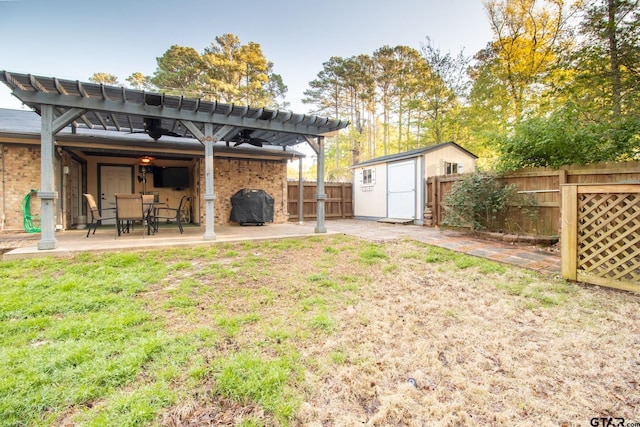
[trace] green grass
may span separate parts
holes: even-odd
[[[501,275],[490,285],[526,300],[526,307],[549,307],[561,304],[575,292],[571,285],[544,285],[535,275],[510,276],[502,265],[409,241],[400,253],[393,244],[375,244],[344,236],[323,237],[203,246],[187,249],[99,254],[84,253],[69,259],[42,258],[0,263],[0,426],[40,426],[59,425],[61,420],[79,426],[157,426],[163,413],[195,396],[231,400],[239,404],[259,408],[255,414],[238,420],[239,425],[290,425],[307,389],[304,383],[305,372],[324,362],[334,366],[358,362],[347,350],[332,350],[321,356],[299,356],[309,343],[323,343],[345,323],[363,321],[357,316],[342,316],[348,306],[356,306],[364,291],[381,280],[393,280],[419,264],[434,263],[466,276]],[[454,319],[461,314],[453,308],[444,314]]]
[[[280,422],[287,422],[295,412],[299,403],[294,393],[288,385],[295,377],[299,368],[295,358],[282,357],[274,359],[269,359],[248,351],[243,351],[230,356],[218,359],[214,365],[213,374],[216,380],[217,390],[221,395],[240,402],[251,401],[259,404],[274,414]]]
[[[359,255],[361,263],[370,264],[376,264],[382,260],[386,260],[388,257],[386,253],[382,249],[379,245],[370,244],[366,246],[360,251]]]

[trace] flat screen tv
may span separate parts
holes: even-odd
[[[154,167],[153,171],[154,183],[154,188],[189,188],[189,171],[188,167]]]

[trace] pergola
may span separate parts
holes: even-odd
[[[239,143],[279,146],[284,150],[299,143],[308,143],[317,155],[317,214],[316,233],[326,233],[324,200],[324,135],[347,127],[349,122],[312,115],[298,114],[289,111],[258,108],[242,105],[228,104],[99,84],[0,71],[0,79],[12,90],[12,94],[41,116],[41,189],[38,193],[41,203],[41,238],[38,244],[38,250],[56,249],[55,226],[55,201],[58,196],[54,186],[54,165],[55,135],[70,125],[72,132],[82,129],[130,133],[147,133],[154,141],[166,135],[197,139],[203,145],[205,164],[205,225],[204,240],[215,240],[214,221],[214,143],[221,141],[235,145]]]

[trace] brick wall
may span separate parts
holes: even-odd
[[[9,144],[0,144],[0,184],[0,224],[4,218],[2,230],[11,231],[24,231],[23,222],[22,203],[25,196],[32,189],[39,189],[40,183],[40,147]],[[39,199],[32,197],[31,202],[31,215],[38,215],[40,211]]]
[[[280,161],[220,158],[216,157],[214,165],[215,173],[215,224],[228,224],[231,212],[231,196],[243,188],[258,189],[264,190],[274,198],[274,223],[284,223],[288,222],[287,201],[287,181],[286,161]],[[0,177],[4,178],[4,183],[0,182],[0,222],[4,214],[3,231],[24,231],[21,205],[24,197],[31,189],[39,189],[41,184],[40,171],[40,147],[24,145],[0,143]],[[200,196],[195,196],[196,189],[193,196],[199,198],[199,218],[192,218],[194,222],[205,223],[205,204],[202,196],[205,191],[204,168],[204,159],[200,159],[198,166],[200,173],[199,181]],[[40,205],[38,197],[32,197],[31,214],[36,215],[40,214]],[[66,209],[66,218],[60,218],[67,227],[74,223],[70,210]],[[61,166],[69,166],[73,160],[68,154],[63,152]],[[64,202],[70,207],[71,193],[67,192]],[[59,197],[63,197],[61,190],[57,189]],[[1,170],[4,163],[5,170]]]
[[[265,190],[274,200],[274,223],[284,223],[288,222],[287,203],[287,182],[286,161],[274,161],[239,159],[216,158],[214,160],[214,191],[216,198],[214,203],[215,209],[215,224],[225,224],[230,222],[229,220],[232,208],[231,203],[231,195],[244,188]],[[200,159],[200,188],[203,195],[205,191],[205,172],[204,159]],[[205,204],[202,196],[200,199],[200,224],[205,224]]]

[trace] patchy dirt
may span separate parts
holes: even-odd
[[[243,327],[241,334],[219,343],[211,352],[232,352],[258,345],[265,354],[278,346],[261,335],[273,322],[295,328],[301,316],[294,308],[314,297],[314,286],[335,287],[335,300],[331,296],[332,289],[318,288],[334,326],[330,333],[286,340],[283,344],[295,346],[305,367],[303,381],[295,386],[303,400],[291,424],[298,426],[422,426],[489,425],[493,426],[588,425],[591,417],[624,417],[627,422],[640,421],[640,296],[594,286],[583,286],[541,276],[533,272],[503,266],[459,267],[452,261],[424,262],[430,247],[411,241],[386,242],[377,246],[386,255],[370,265],[359,262],[357,245],[347,239],[334,247],[334,255],[323,242],[293,250],[246,252],[236,245],[237,256],[216,258],[217,269],[201,277],[192,295],[197,295],[198,314],[181,315],[180,310],[165,310],[177,283],[211,267],[197,259],[192,260],[195,269],[181,269],[146,295],[152,310],[165,318],[171,331],[178,333],[215,324],[221,314],[210,307],[225,308],[227,317],[238,316],[251,308],[261,320]],[[186,402],[169,409],[163,418],[162,425],[229,425],[247,415],[272,424],[273,420],[260,414],[258,408],[225,401],[202,388]],[[238,266],[255,259],[261,260],[256,270],[245,275]],[[313,276],[325,276],[329,285],[308,281]],[[352,291],[340,291],[342,286],[357,284]]]
[[[535,279],[521,291],[514,284],[527,282],[528,272],[512,269],[503,274],[482,274],[474,269],[457,270],[402,257],[413,250],[403,244],[387,245],[391,260],[399,264],[394,273],[378,277],[363,293],[359,302],[342,311],[340,329],[325,342],[308,350],[308,356],[325,361],[327,354],[338,351],[346,353],[345,363],[310,372],[307,377],[311,393],[297,416],[300,425],[349,425],[364,424],[373,426],[474,425],[584,425],[594,416],[611,416],[640,421],[640,391],[638,381],[640,366],[640,298],[636,295],[594,287],[585,287]]]
[[[254,418],[258,419],[263,418],[264,414],[262,410],[256,405],[247,406],[227,399],[214,398],[206,400],[206,404],[195,401],[182,404],[173,408],[168,412],[164,414],[161,420],[161,425],[167,427],[194,427],[217,426],[236,426],[246,418]]]

